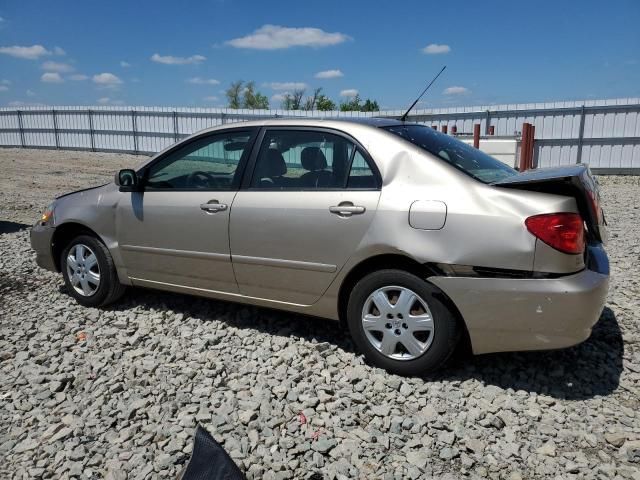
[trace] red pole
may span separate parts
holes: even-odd
[[[432,125],[432,129],[436,130],[436,131],[438,130],[438,126],[436,125]]]
[[[448,132],[448,127],[447,125],[443,125],[442,128],[442,133],[447,134]]]
[[[455,125],[453,125],[451,131],[452,135],[456,135],[457,133],[457,126]]]
[[[535,126],[531,124],[530,123],[529,133],[530,137],[529,142],[529,151],[528,166],[529,170],[534,168],[533,161],[534,163],[534,157],[535,145],[534,147],[535,139]]]
[[[490,127],[489,125],[489,135],[493,136],[495,133],[495,126],[491,125]]]
[[[523,123],[522,127],[521,144],[520,154],[519,171],[525,171],[528,165],[527,161],[529,149],[528,145],[529,141],[529,131],[530,125],[527,123]]]
[[[478,149],[479,148],[480,134],[480,124],[474,124],[473,139],[473,144],[474,148]]]

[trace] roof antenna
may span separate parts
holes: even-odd
[[[411,105],[405,113],[400,117],[400,121],[404,122],[410,112],[426,92],[441,74],[446,68],[446,64],[427,86],[418,97]]]

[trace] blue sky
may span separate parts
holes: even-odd
[[[280,95],[298,86],[321,87],[337,102],[358,91],[362,97],[376,99],[383,108],[406,107],[444,63],[448,68],[427,95],[423,107],[586,99],[640,96],[640,0],[537,1],[528,3],[510,1],[458,2],[396,1],[247,1],[201,0],[185,1],[147,0],[102,2],[82,1],[3,0],[0,8],[0,105],[48,104],[55,105],[99,104],[225,106],[224,90],[234,79],[253,80],[275,108],[280,108]]]

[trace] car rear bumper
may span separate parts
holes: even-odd
[[[587,258],[587,268],[578,273],[558,278],[540,279],[473,278],[453,277],[430,277],[429,281],[441,288],[457,306],[467,326],[473,350],[476,354],[505,351],[552,349],[567,347],[580,343],[589,337],[593,326],[600,317],[607,295],[609,279],[608,260],[602,246],[589,247]]]
[[[52,254],[52,239],[55,229],[51,227],[36,223],[30,231],[30,239],[31,245],[36,254],[36,263],[41,267],[53,271],[57,271],[55,263]]]

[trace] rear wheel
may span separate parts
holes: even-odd
[[[441,300],[437,288],[411,273],[399,270],[381,270],[370,274],[361,279],[352,290],[347,306],[347,320],[352,337],[369,362],[390,372],[402,375],[417,375],[434,370],[443,364],[455,349],[460,333],[455,317]]]
[[[114,264],[110,254],[105,245],[93,236],[87,235],[78,235],[63,250],[60,263],[63,276],[68,291],[81,305],[93,307],[102,306],[112,303],[119,299],[125,291],[125,286],[119,282]]]

